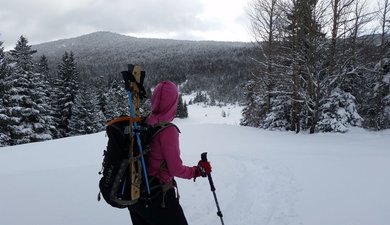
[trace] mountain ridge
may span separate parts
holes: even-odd
[[[183,90],[189,92],[199,90],[205,90],[227,102],[234,102],[242,98],[241,89],[254,67],[254,62],[250,59],[255,53],[252,43],[238,42],[198,41],[165,39],[145,38],[138,38],[106,31],[98,31],[92,33],[70,38],[33,45],[33,49],[37,50],[36,59],[43,55],[47,56],[52,76],[56,76],[56,71],[64,53],[73,51],[82,81],[95,80],[100,77],[108,79],[118,79],[119,72],[126,69],[128,64],[140,64],[147,73],[148,78],[145,83],[150,87],[162,80],[171,80],[177,83],[187,82]]]
[[[38,46],[50,44],[58,42],[67,41],[69,40],[87,38],[91,36],[95,36],[99,35],[102,37],[107,37],[111,36],[111,37],[115,36],[124,38],[128,39],[149,40],[157,40],[168,41],[189,42],[193,42],[214,43],[244,43],[248,44],[251,42],[231,41],[226,41],[206,40],[190,40],[180,39],[160,38],[139,37],[137,37],[118,33],[109,31],[101,30],[102,31],[97,31],[80,35],[72,37],[62,38],[56,40],[48,41],[32,45],[34,46]]]

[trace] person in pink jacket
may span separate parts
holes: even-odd
[[[205,174],[210,174],[211,167],[209,162],[199,161],[198,166],[188,166],[184,165],[180,157],[179,136],[179,129],[175,126],[168,126],[156,135],[151,142],[151,150],[147,156],[147,170],[152,191],[151,197],[129,207],[129,209],[133,225],[188,225],[182,209],[179,203],[179,197],[175,190],[177,187],[174,177],[189,179],[195,178]],[[173,82],[167,81],[163,81],[156,86],[152,95],[152,103],[151,114],[146,118],[146,123],[153,126],[160,124],[171,122],[175,117],[178,103],[178,91],[177,87]]]

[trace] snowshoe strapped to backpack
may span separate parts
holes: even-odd
[[[154,136],[165,128],[171,126],[176,126],[171,123],[160,123],[155,126],[150,126],[144,122],[138,121],[138,131],[133,130],[131,117],[123,116],[114,119],[108,122],[106,128],[108,139],[107,149],[104,152],[103,167],[100,173],[104,176],[100,179],[99,185],[100,191],[98,198],[100,201],[100,192],[106,202],[112,206],[118,208],[124,208],[130,205],[136,204],[141,196],[142,188],[145,186],[144,183],[142,167],[140,160],[140,154],[137,148],[138,143],[136,138],[134,138],[134,132],[139,132],[144,155],[150,150],[149,145],[153,137]]]

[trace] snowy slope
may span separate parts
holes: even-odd
[[[390,225],[390,131],[374,133],[356,129],[346,134],[319,134],[313,135],[282,132],[273,132],[238,126],[240,107],[229,106],[229,117],[221,117],[221,110],[228,112],[228,108],[205,108],[199,105],[191,105],[189,108],[190,118],[174,121],[181,128],[181,143],[183,161],[188,165],[193,165],[200,159],[200,153],[206,151],[213,167],[213,176],[224,219],[226,225],[359,225]],[[103,202],[97,202],[99,171],[101,167],[102,153],[107,141],[104,133],[96,134],[4,148],[0,148],[0,225],[88,225],[131,224],[127,211],[112,208]],[[191,180],[178,179],[181,202],[190,225],[215,225],[220,224],[212,194],[207,179],[198,179],[195,183]]]

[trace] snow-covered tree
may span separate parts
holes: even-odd
[[[355,97],[348,92],[345,92],[337,88],[333,90],[331,94],[324,104],[322,104],[321,113],[317,127],[318,131],[329,132],[346,132],[350,127],[355,126],[360,127],[362,123],[362,119],[357,110],[355,103]]]
[[[6,89],[3,98],[3,109],[6,121],[7,130],[11,139],[9,143],[11,145],[26,143],[51,139],[52,137],[49,126],[50,122],[50,117],[48,111],[47,99],[43,90],[47,89],[48,87],[44,85],[42,77],[39,73],[34,72],[34,65],[32,60],[32,56],[35,52],[28,43],[27,39],[22,35],[14,50],[10,51],[12,63],[12,73],[4,78]]]
[[[377,64],[375,69],[376,73],[376,81],[373,88],[373,97],[371,101],[372,107],[375,111],[375,116],[371,119],[375,120],[373,122],[374,127],[376,130],[389,129],[390,127],[390,57],[384,57],[381,62]],[[388,55],[390,56],[390,51]]]
[[[22,71],[32,71],[34,65],[33,60],[33,54],[37,52],[31,48],[31,45],[28,45],[28,39],[23,36],[21,36],[17,43],[15,48],[12,50],[10,50],[10,53],[14,62],[16,62],[18,69]]]
[[[104,128],[105,118],[98,104],[98,97],[95,92],[88,89],[80,89],[79,93],[75,96],[75,100],[72,106],[72,115],[69,121],[69,131],[68,136],[87,134],[95,133],[103,130]]]
[[[245,104],[245,106],[242,111],[242,116],[243,116],[240,122],[240,124],[244,126],[259,127],[265,116],[266,112],[266,102],[259,92],[258,88],[259,82],[252,79],[248,82],[244,88]]]
[[[2,85],[3,79],[5,78],[7,71],[7,65],[5,55],[3,44],[2,40],[1,42],[0,40],[0,85]],[[0,93],[3,94],[4,90],[5,89],[1,86],[0,87]]]
[[[10,135],[8,131],[6,121],[7,123],[8,118],[6,114],[5,115],[6,111],[3,104],[3,97],[0,100],[0,147],[8,144],[10,140]],[[7,64],[5,58],[4,47],[2,46],[3,42],[1,40],[0,42],[0,96],[3,96],[4,96],[6,88],[5,83],[5,79],[7,75],[8,70],[7,69]]]
[[[147,92],[147,97],[141,100],[141,104],[140,108],[141,114],[142,116],[146,116],[150,114],[151,112],[151,93],[152,93],[151,89],[146,88]]]
[[[268,113],[266,113],[265,117],[261,122],[259,126],[262,128],[266,129],[275,130],[288,130],[290,126],[291,122],[290,120],[291,118],[290,114],[291,112],[292,103],[291,99],[287,96],[283,94],[274,97],[272,102],[271,103],[270,107],[271,107]]]
[[[47,111],[49,116],[47,117],[48,119],[47,125],[51,126],[50,127],[50,130],[53,136],[53,138],[57,138],[58,137],[58,133],[56,127],[57,126],[54,109],[56,108],[56,91],[55,93],[56,88],[53,84],[52,75],[48,65],[48,58],[44,55],[42,55],[39,59],[35,68],[35,69],[40,75],[40,76],[36,78],[36,82],[41,84],[42,88],[40,88],[40,91],[44,93],[45,102],[47,103],[47,107],[46,111]]]
[[[38,73],[42,74],[42,76],[46,78],[46,80],[50,81],[49,80],[50,78],[49,79],[49,74],[50,70],[48,64],[48,60],[46,56],[44,55],[42,55],[39,59],[36,70],[37,70]]]
[[[187,118],[188,116],[188,111],[186,102],[183,102],[183,99],[181,94],[180,93],[179,97],[177,110],[176,117],[181,118]]]
[[[123,115],[129,115],[129,103],[124,86],[119,81],[115,80],[113,80],[111,84],[110,89],[106,92],[105,97],[106,101],[104,111],[106,113],[104,113],[106,120],[110,120],[116,117]]]
[[[194,99],[193,98],[193,103],[207,103],[208,99],[206,94],[200,91],[196,92],[196,95]]]
[[[7,72],[7,66],[5,56],[4,47],[2,46],[4,42],[0,41],[0,95],[2,96],[4,94],[5,88],[4,80],[6,76]],[[0,107],[2,103],[2,99],[0,99]]]
[[[62,63],[58,67],[58,77],[55,83],[56,100],[55,109],[54,108],[55,113],[58,135],[58,137],[65,137],[69,134],[70,130],[69,126],[69,121],[72,116],[72,107],[75,101],[75,97],[79,91],[78,78],[79,74],[76,67],[76,63],[72,52],[65,52],[62,58]]]

